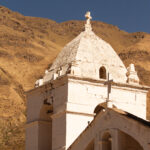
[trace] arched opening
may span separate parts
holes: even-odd
[[[102,137],[102,150],[112,150],[112,138],[109,132],[108,132],[104,133],[104,135]]]
[[[119,149],[124,150],[143,150],[142,146],[140,145],[138,141],[135,140],[137,139],[135,139],[129,135],[121,131],[120,130],[118,135],[119,135],[118,141],[119,139],[118,143],[120,144],[118,145]]]
[[[104,79],[106,79],[106,70],[104,66],[102,66],[101,68],[100,66],[99,73],[99,78]]]

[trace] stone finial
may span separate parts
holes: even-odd
[[[79,65],[77,61],[75,62],[73,62],[71,66],[71,74],[74,75],[81,75],[81,71],[79,66],[77,65]]]
[[[45,70],[45,74],[48,74],[48,70]]]
[[[58,73],[54,73],[53,76],[53,80],[57,79],[58,75]]]
[[[35,82],[35,87],[38,87],[43,85],[43,79],[40,79]]]
[[[139,84],[139,80],[136,70],[135,72],[135,68],[134,64],[130,64],[128,68],[127,69],[127,82],[130,84]]]
[[[85,27],[85,31],[91,31],[92,29],[90,21],[92,19],[90,11],[88,11],[87,13],[86,11],[85,18],[87,19],[86,22]]]
[[[131,72],[135,72],[135,68],[134,64],[130,64],[128,68],[128,71]]]

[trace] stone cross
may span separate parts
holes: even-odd
[[[90,24],[90,20],[92,19],[90,11],[88,11],[87,13],[86,11],[85,17],[87,20],[87,24]]]
[[[107,103],[109,100],[109,95],[111,92],[111,87],[113,80],[110,80],[109,77],[109,72],[108,74],[108,80],[103,84],[106,85],[107,85]]]
[[[86,20],[87,18],[85,26],[85,31],[91,31],[92,30],[90,22],[91,18],[92,20],[91,13],[88,11],[85,15]]]

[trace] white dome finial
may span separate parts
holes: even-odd
[[[86,20],[87,18],[85,26],[85,31],[91,31],[92,30],[90,22],[91,18],[92,19],[90,11],[87,11],[85,15]]]

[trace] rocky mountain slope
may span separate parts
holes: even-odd
[[[5,150],[24,150],[24,143],[25,133],[24,135],[26,116],[26,106],[25,91],[26,91],[34,87],[35,81],[44,75],[45,68],[48,68],[54,59],[66,43],[70,41],[75,37],[82,31],[84,30],[84,21],[69,21],[60,23],[47,19],[30,17],[26,17],[16,12],[14,12],[4,7],[0,6],[0,149]],[[130,63],[134,63],[136,65],[136,69],[140,78],[141,84],[145,84],[150,86],[150,34],[145,33],[141,32],[132,33],[128,33],[119,29],[118,27],[101,22],[97,21],[93,21],[92,24],[93,29],[96,34],[106,41],[111,44],[127,67]],[[148,118],[150,113],[150,103],[148,103]]]

